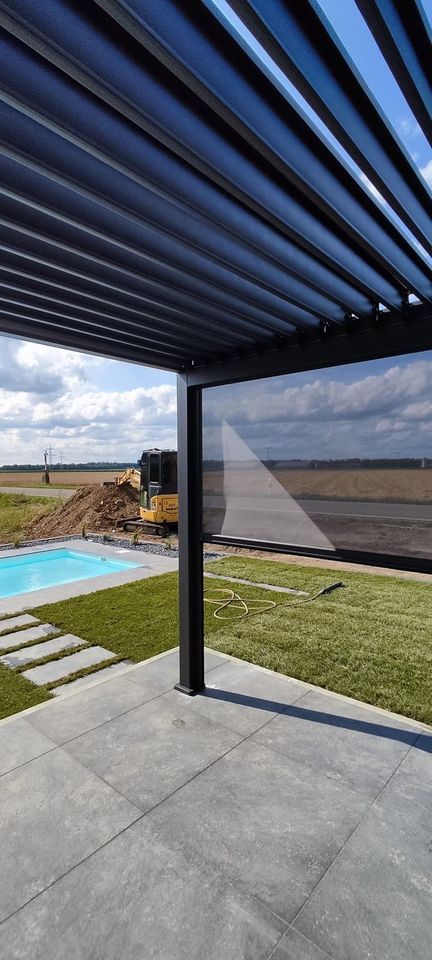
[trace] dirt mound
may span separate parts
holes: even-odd
[[[41,517],[28,526],[26,533],[27,538],[40,538],[82,533],[83,526],[88,532],[111,531],[116,525],[116,521],[139,515],[139,493],[128,485],[119,488],[115,486],[104,487],[100,486],[89,485],[78,489],[75,495],[49,514]]]

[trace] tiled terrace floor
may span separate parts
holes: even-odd
[[[127,670],[122,674],[0,724],[0,957],[11,960],[265,960],[423,960],[432,955],[432,730],[233,660],[207,652],[207,694],[191,699],[171,690],[178,673],[176,652]]]

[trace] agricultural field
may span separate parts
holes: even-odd
[[[360,501],[367,502],[432,503],[432,469],[360,469],[356,470],[332,469],[325,470],[277,469],[271,471],[276,480],[294,497],[300,499],[321,499]],[[239,495],[253,495],[257,488],[257,474],[253,463],[229,468],[230,482],[235,475]],[[223,489],[223,471],[204,471],[204,492],[210,494],[221,494]]]
[[[124,471],[120,468],[114,471],[51,471],[51,481],[50,486],[54,488],[63,486],[68,488],[79,487],[92,484],[99,485],[106,481],[114,481],[115,477],[119,475]],[[41,482],[41,471],[11,472],[4,472],[0,471],[0,487],[39,487],[44,488],[45,484]]]
[[[294,496],[301,498],[315,498],[412,503],[432,503],[432,469],[404,469],[397,470],[383,469],[357,470],[275,470],[276,479]]]

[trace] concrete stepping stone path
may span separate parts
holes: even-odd
[[[113,652],[98,645],[92,646],[80,638],[71,634],[61,635],[61,631],[51,624],[40,624],[36,617],[27,614],[0,619],[0,664],[13,669],[27,664],[36,663],[21,673],[31,682],[39,686],[62,680],[66,681],[53,690],[54,696],[62,696],[74,689],[81,689],[93,683],[96,677],[104,678],[128,665],[129,661],[121,661],[107,667],[103,666],[107,660],[115,656]],[[67,683],[68,676],[90,667],[96,667],[92,673]],[[58,658],[47,663],[37,665],[38,660],[58,654]],[[85,648],[69,655],[68,651],[79,646]],[[31,644],[20,650],[23,644]],[[102,667],[98,671],[98,663]]]
[[[0,634],[7,633],[18,628],[38,624],[39,622],[36,617],[26,614],[11,617],[4,620],[0,620]]]
[[[45,638],[61,632],[54,626],[50,624],[39,624],[39,625],[12,633],[4,634],[0,636],[0,651],[12,649],[23,644],[38,640],[42,640]]]
[[[94,646],[54,661],[24,671],[22,675],[37,685],[44,685],[65,678],[71,674],[109,659],[115,655],[113,652],[99,646]]]
[[[33,662],[45,657],[74,647],[80,646],[85,642],[78,637],[71,634],[57,637],[20,650],[10,651],[6,654],[0,657],[0,662],[13,668],[24,664]]]

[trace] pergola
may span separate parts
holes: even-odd
[[[204,387],[432,348],[431,192],[314,0],[231,0],[228,16],[223,0],[93,0],[84,4],[78,0],[0,0],[1,34],[0,79],[0,158],[1,196],[0,329],[2,333],[175,371],[178,375],[179,539],[180,551],[180,689],[192,694],[203,687],[202,458],[201,400]],[[431,34],[420,0],[356,0],[421,128],[431,140]],[[293,98],[285,81],[293,83],[346,152],[345,160]],[[358,170],[382,196],[377,198],[360,178]]]

